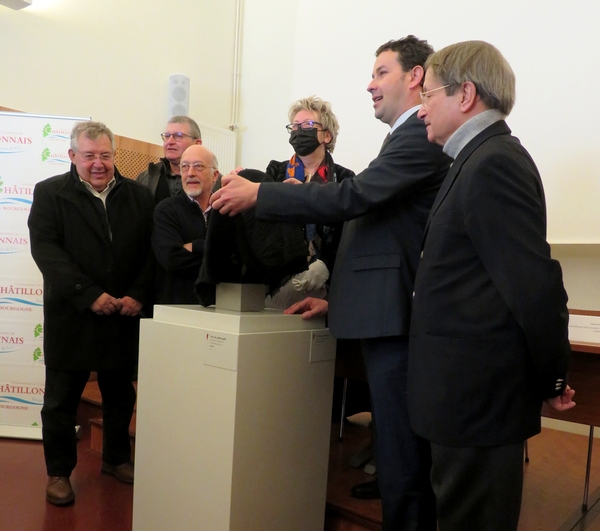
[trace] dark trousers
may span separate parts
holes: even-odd
[[[436,498],[440,531],[517,531],[522,496],[523,478],[523,443],[489,447],[447,447],[432,443],[432,483]]]
[[[435,501],[429,478],[431,466],[430,445],[414,433],[410,427],[407,406],[407,377],[408,339],[404,337],[389,337],[362,340],[361,342],[371,397],[377,477],[382,501],[383,531],[436,531],[436,518]]]
[[[90,375],[90,371],[60,371],[46,367],[46,376],[44,402],[41,413],[43,444],[48,476],[64,476],[69,477],[77,462],[76,436],[75,431],[77,409],[82,393]],[[130,461],[129,425],[131,420],[136,398],[132,380],[133,369],[98,371],[98,384],[102,395],[103,417],[103,461],[111,465],[117,465]]]

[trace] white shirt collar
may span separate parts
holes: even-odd
[[[411,108],[406,111],[399,117],[391,128],[390,133],[391,134],[411,116],[420,109],[421,105],[420,104]]]

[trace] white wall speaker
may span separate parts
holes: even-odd
[[[174,116],[180,115],[189,116],[189,105],[190,81],[187,76],[179,74],[173,74],[169,76],[168,101],[168,119]]]

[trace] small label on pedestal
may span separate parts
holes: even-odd
[[[205,335],[205,351],[204,364],[230,370],[237,371],[238,336],[222,332],[207,331]]]
[[[311,332],[311,343],[309,361],[312,362],[335,360],[336,354],[336,341],[334,337],[330,335],[329,330],[320,330]]]

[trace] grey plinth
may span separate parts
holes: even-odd
[[[287,316],[276,310],[240,312],[193,306],[156,306],[153,319],[142,320],[140,341],[133,524],[133,531],[193,530],[268,531],[323,530],[324,521],[335,355],[335,343],[321,320],[303,321],[298,315]]]

